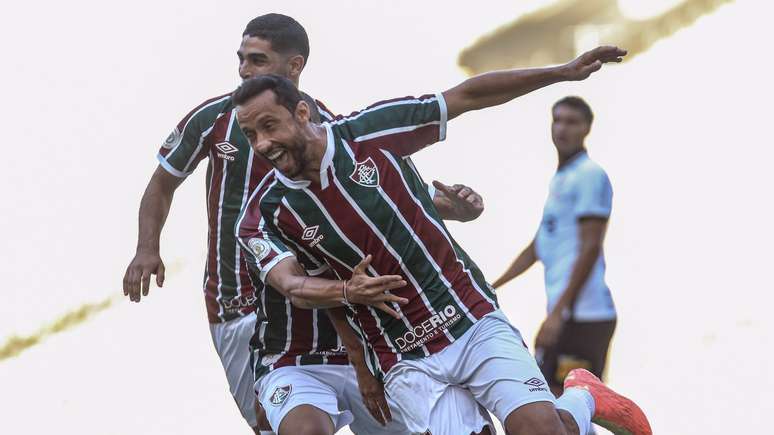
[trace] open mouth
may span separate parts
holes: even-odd
[[[284,156],[286,152],[285,150],[280,148],[275,150],[265,156],[272,162],[272,163],[277,164],[280,159]]]

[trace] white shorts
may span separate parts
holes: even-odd
[[[209,325],[214,346],[221,360],[229,385],[230,391],[239,408],[242,415],[251,427],[257,427],[257,418],[255,408],[255,394],[253,388],[253,370],[250,364],[250,350],[249,343],[254,331],[257,316],[254,312],[250,314],[230,321]]]
[[[535,360],[526,347],[519,332],[509,322],[507,317],[498,309],[480,320],[460,338],[443,350],[431,356],[415,360],[404,360],[396,364],[388,373],[385,382],[386,391],[395,401],[405,423],[410,430],[421,433],[430,427],[434,435],[458,435],[461,431],[443,431],[431,428],[439,425],[439,419],[448,418],[448,414],[459,411],[450,409],[434,409],[438,406],[438,399],[450,385],[463,387],[471,396],[473,400],[491,412],[503,423],[510,413],[525,404],[543,401],[555,403],[555,399],[549,389]],[[427,399],[418,401],[418,396]]]

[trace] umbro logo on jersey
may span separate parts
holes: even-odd
[[[285,386],[277,387],[270,397],[270,403],[275,406],[279,406],[283,404],[292,392],[292,385],[287,385]]]
[[[323,233],[318,236],[319,225],[314,225],[316,226],[307,227],[304,229],[301,236],[302,240],[310,242],[310,247],[314,247],[324,239]]]
[[[221,142],[217,144],[216,143],[215,147],[218,151],[217,156],[225,160],[234,161],[236,157],[229,155],[237,152],[238,148],[228,142]]]
[[[548,390],[544,387],[545,383],[545,382],[537,378],[533,377],[523,383],[529,386],[534,387],[529,389],[530,392],[542,391],[546,391]]]
[[[378,168],[370,156],[365,161],[356,163],[354,170],[350,177],[355,183],[365,187],[375,187],[379,185],[379,177]]]

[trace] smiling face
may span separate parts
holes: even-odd
[[[575,108],[565,104],[559,104],[554,107],[552,114],[553,115],[552,128],[552,138],[555,146],[560,156],[564,157],[571,156],[583,149],[585,138],[588,134],[590,130],[590,123],[582,112]]]
[[[302,55],[285,55],[273,50],[272,45],[268,40],[253,36],[245,35],[243,38],[237,53],[239,61],[239,74],[243,81],[259,75],[270,74],[275,74],[289,79],[292,81],[297,82],[304,63]]]
[[[309,106],[303,101],[299,102],[294,113],[290,112],[285,106],[278,104],[275,93],[271,90],[266,90],[250,99],[244,104],[238,107],[237,119],[240,127],[248,139],[254,151],[270,161],[272,165],[290,179],[298,179],[303,172],[308,168],[311,157],[309,150],[308,141],[304,133],[304,128],[309,122]]]

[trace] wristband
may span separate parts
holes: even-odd
[[[348,298],[348,280],[343,281],[343,301],[345,305],[350,306],[351,306],[351,304]]]

